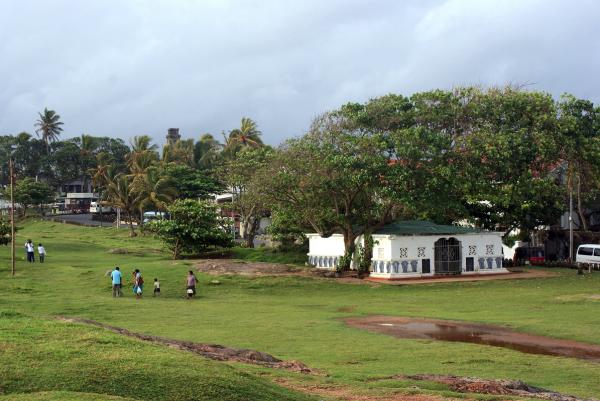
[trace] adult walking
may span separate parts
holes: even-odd
[[[117,266],[111,273],[112,285],[112,291],[113,297],[120,297],[122,296],[122,292],[121,288],[122,284],[122,276],[120,270],[121,269]]]
[[[25,244],[25,248],[27,255],[27,261],[31,263],[34,263],[35,261],[34,251],[34,247],[33,243],[31,239],[28,239],[26,243]]]
[[[136,296],[137,299],[141,298],[143,292],[143,288],[144,282],[143,277],[139,269],[135,269],[133,273],[134,277],[134,292]]]
[[[192,270],[191,269],[188,273],[186,281],[187,286],[186,293],[188,299],[190,299],[196,295],[196,289],[197,279]]]

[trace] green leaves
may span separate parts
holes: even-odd
[[[158,236],[171,251],[174,258],[179,258],[182,253],[198,253],[212,247],[229,247],[233,245],[231,232],[228,223],[218,215],[216,205],[203,201],[198,201],[190,199],[176,201],[168,207],[169,220],[157,220],[149,222],[146,228]]]

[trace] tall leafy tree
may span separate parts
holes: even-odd
[[[246,246],[251,248],[254,247],[254,239],[257,233],[260,223],[262,217],[267,217],[269,213],[265,192],[260,187],[255,180],[258,171],[267,165],[272,150],[268,147],[261,147],[259,148],[246,148],[239,151],[234,159],[228,161],[223,167],[222,172],[222,176],[228,187],[233,193],[233,201],[228,207],[239,214],[243,229],[243,233]]]
[[[578,220],[583,230],[589,230],[591,215],[600,211],[600,108],[595,108],[593,102],[565,94],[558,103],[559,149],[560,165],[557,170],[564,170],[565,181],[567,192],[574,193]]]
[[[43,112],[38,113],[39,117],[35,122],[36,130],[36,134],[41,135],[42,140],[45,142],[48,152],[50,151],[50,142],[56,141],[59,137],[64,128],[61,127],[65,124],[60,120],[60,116],[53,110],[48,110],[46,107]]]
[[[209,199],[215,194],[219,194],[225,191],[225,187],[223,183],[212,175],[208,174],[206,170],[197,170],[185,165],[171,163],[167,165],[165,169],[165,174],[171,177],[174,181],[178,194],[178,198],[205,199]]]

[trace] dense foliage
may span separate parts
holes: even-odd
[[[220,217],[214,204],[204,201],[187,199],[176,201],[167,208],[169,219],[151,221],[147,224],[147,229],[157,235],[171,252],[174,259],[178,258],[184,253],[197,254],[211,247],[229,247],[233,245],[230,227],[225,220]]]

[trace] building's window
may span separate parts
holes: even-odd
[[[425,257],[425,247],[418,247],[418,253],[417,257],[421,258],[424,257]]]
[[[474,271],[474,258],[472,257],[467,257],[466,260],[466,271]]]
[[[384,259],[384,248],[378,248],[377,255],[378,259]]]
[[[486,255],[493,255],[494,253],[494,245],[486,245]]]
[[[407,258],[408,256],[408,248],[400,248],[400,252],[399,257],[402,258]]]
[[[469,245],[468,250],[468,255],[471,256],[475,256],[477,253],[477,249],[476,245]]]

